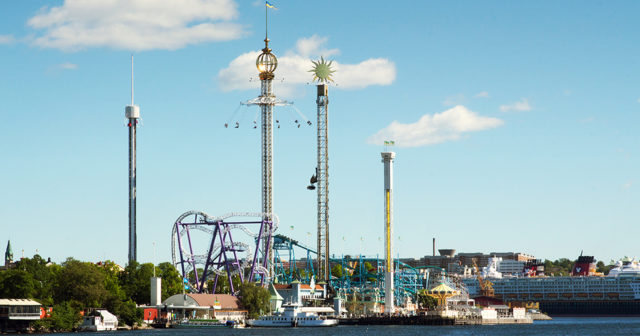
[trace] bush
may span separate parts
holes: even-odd
[[[69,302],[63,302],[54,306],[54,307],[50,318],[44,318],[31,324],[35,331],[42,331],[61,332],[74,330],[78,325],[82,318],[77,309],[73,307],[73,304]]]
[[[270,308],[270,299],[271,295],[267,289],[250,282],[245,282],[240,287],[240,302],[243,307],[248,310],[248,317],[254,319],[263,314],[267,313]]]

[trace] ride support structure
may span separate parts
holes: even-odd
[[[318,278],[326,282],[330,281],[331,273],[329,258],[329,183],[328,179],[329,175],[328,140],[328,102],[329,104],[327,84],[317,84],[317,91],[317,173],[317,246]]]
[[[381,154],[384,167],[384,238],[385,244],[385,314],[393,314],[395,301],[393,297],[394,291],[394,271],[392,255],[393,253],[393,161],[395,157],[395,152],[382,152]]]
[[[230,290],[233,295],[237,295],[237,289],[233,287],[232,278],[237,275],[241,281],[259,282],[263,286],[272,281],[269,269],[273,268],[269,259],[260,254],[259,251],[270,250],[271,246],[268,245],[261,249],[261,243],[270,244],[278,222],[276,215],[267,216],[263,213],[232,213],[217,217],[213,217],[203,212],[195,211],[189,211],[177,218],[172,230],[172,258],[173,264],[182,275],[189,288],[195,292],[202,293],[206,290],[215,294],[220,277],[224,276],[229,282]],[[207,280],[213,280],[212,288],[207,288]],[[238,217],[250,217],[250,220],[239,220]],[[257,233],[249,227],[257,229]],[[273,217],[274,221],[266,220]]]

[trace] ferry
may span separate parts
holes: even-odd
[[[524,270],[525,276],[505,276],[496,271],[499,261],[495,258],[491,258],[487,267],[483,268],[482,277],[486,289],[487,282],[492,289],[494,297],[508,303],[530,307],[538,307],[542,311],[552,316],[640,316],[640,263],[634,259],[619,260],[606,276],[596,272],[595,259],[591,256],[580,256],[575,262],[571,276],[563,276],[551,277],[536,273],[529,269]],[[481,285],[476,277],[461,279],[472,297],[481,295]]]
[[[249,320],[245,321],[247,325],[253,327],[330,327],[338,325],[338,320],[335,318],[327,316],[321,316],[314,312],[307,311],[305,312],[299,304],[294,303],[282,304],[283,311],[269,316],[262,316],[257,319]]]
[[[183,320],[171,326],[174,328],[182,329],[191,328],[213,328],[224,327],[233,328],[237,325],[232,321],[220,322],[222,321],[211,319],[183,319]]]

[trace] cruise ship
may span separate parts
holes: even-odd
[[[462,279],[472,297],[491,296],[513,306],[521,306],[538,309],[552,316],[590,315],[595,316],[640,316],[640,265],[636,259],[631,260],[627,258],[616,263],[607,276],[596,272],[595,259],[591,256],[580,256],[575,263],[571,276],[563,276],[551,277],[541,275],[535,264],[523,268],[523,274],[519,276],[505,276],[497,270],[501,258],[490,258],[488,267],[484,267],[479,277],[472,277]]]

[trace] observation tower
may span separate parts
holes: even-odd
[[[128,254],[128,262],[137,261],[137,245],[136,222],[136,138],[136,132],[138,121],[140,118],[140,107],[134,104],[134,88],[133,65],[133,56],[131,56],[131,105],[126,106],[125,111],[125,116],[127,120],[129,143],[129,217],[129,231]]]

